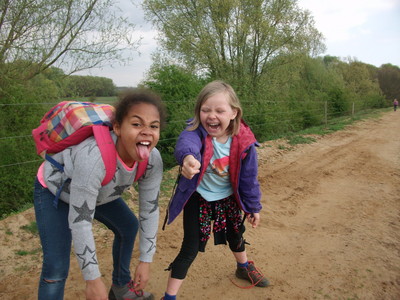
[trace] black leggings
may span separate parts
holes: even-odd
[[[171,277],[177,279],[184,279],[186,276],[189,268],[195,259],[199,251],[204,252],[205,244],[200,242],[199,208],[199,202],[200,196],[196,191],[185,205],[183,213],[183,221],[184,237],[180,251],[175,259],[171,264],[169,268],[171,271]],[[245,229],[244,225],[242,225],[239,233],[234,233],[232,224],[227,219],[227,230],[226,239],[232,252],[241,252],[245,251],[245,241],[243,238],[243,233]]]

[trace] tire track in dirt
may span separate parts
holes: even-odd
[[[399,245],[399,192],[399,157],[400,145],[396,126],[399,122],[392,113],[379,120],[369,120],[326,138],[322,138],[315,144],[303,146],[288,155],[281,161],[271,162],[272,170],[265,180],[271,192],[278,185],[284,185],[285,189],[275,190],[268,203],[271,209],[269,216],[275,224],[284,224],[276,228],[280,236],[275,238],[275,242],[280,240],[283,248],[289,249],[282,255],[282,261],[288,262],[286,269],[280,265],[276,272],[289,276],[280,278],[280,286],[290,286],[285,292],[288,299],[399,299],[400,274]],[[283,294],[273,299],[285,299]],[[287,206],[290,213],[284,213]],[[292,294],[287,290],[295,290]]]

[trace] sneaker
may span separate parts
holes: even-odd
[[[109,292],[109,300],[154,300],[154,296],[151,293],[143,291],[138,291],[134,289],[134,282],[130,281],[127,285],[123,286],[118,286],[113,284]]]
[[[270,285],[269,281],[264,276],[255,266],[253,261],[249,261],[248,264],[247,268],[245,267],[237,267],[236,273],[235,274],[237,278],[248,280],[252,285],[253,286],[262,287],[266,287]]]

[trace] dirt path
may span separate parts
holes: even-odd
[[[400,299],[400,112],[386,112],[381,118],[361,121],[343,131],[319,138],[314,144],[300,145],[290,150],[282,150],[284,141],[274,141],[263,144],[259,151],[260,163],[259,177],[263,188],[263,201],[262,224],[256,229],[247,229],[246,238],[251,245],[247,247],[249,255],[269,278],[272,284],[269,288],[240,289],[232,283],[231,279],[242,286],[246,284],[233,277],[235,263],[227,247],[208,245],[205,253],[198,256],[181,290],[180,299],[216,299],[220,300],[241,299]],[[38,239],[19,228],[35,219],[31,209],[22,214],[0,221],[1,248],[0,265],[0,299],[36,299],[37,278],[40,272],[40,254],[16,255],[15,251],[23,249],[33,251],[39,247]],[[164,270],[175,256],[181,243],[181,218],[164,231],[160,231],[157,252],[152,268],[152,278],[148,288],[159,300],[166,286],[167,274]],[[96,226],[96,230],[99,258],[106,283],[110,284],[110,253],[111,235],[100,226]],[[74,257],[66,289],[66,300],[84,299],[84,284]]]

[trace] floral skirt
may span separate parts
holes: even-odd
[[[244,227],[240,208],[232,195],[228,197],[217,201],[209,202],[201,197],[199,200],[199,208],[200,206],[199,214],[200,236],[200,251],[204,251],[205,245],[211,234],[211,221],[214,220],[212,229],[214,236],[214,245],[222,244],[226,244],[229,237],[236,236],[234,240],[242,240],[242,234],[244,231]]]

